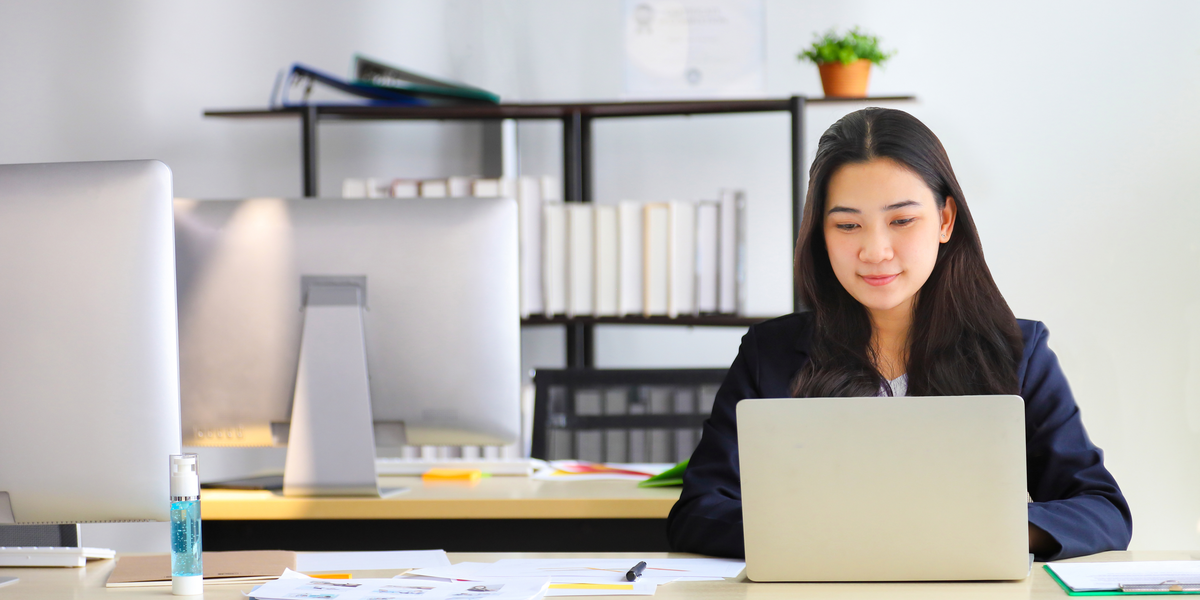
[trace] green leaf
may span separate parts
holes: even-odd
[[[878,37],[861,32],[857,26],[840,36],[834,28],[822,34],[814,34],[814,40],[810,47],[801,51],[796,58],[819,64],[838,62],[850,64],[860,59],[866,59],[877,65],[881,65],[896,53],[895,51],[885,52],[880,49]]]

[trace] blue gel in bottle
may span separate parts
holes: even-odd
[[[171,524],[172,576],[195,576],[203,574],[202,563],[202,548],[200,532],[200,503],[196,500],[172,502],[171,509]]]
[[[170,460],[172,593],[176,595],[198,595],[203,593],[203,575],[199,486],[197,466],[197,455],[193,454],[171,455]]]

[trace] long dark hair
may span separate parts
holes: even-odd
[[[940,244],[933,272],[918,292],[909,336],[907,370],[909,395],[1018,394],[1017,366],[1023,347],[1022,335],[1012,312],[999,291],[986,265],[975,225],[942,143],[929,128],[908,113],[894,109],[869,108],[846,115],[822,134],[810,172],[810,181],[795,256],[795,280],[800,299],[814,314],[810,360],[797,372],[792,391],[798,397],[877,396],[883,382],[871,344],[872,327],[868,311],[844,289],[833,272],[823,232],[828,183],[835,172],[844,165],[887,158],[910,170],[927,184],[942,209],[950,196],[958,208],[951,240]]]

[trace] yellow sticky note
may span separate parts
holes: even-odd
[[[562,584],[550,584],[548,588],[555,589],[569,589],[592,590],[633,590],[633,584],[602,584],[580,583],[564,583]]]
[[[422,480],[451,480],[477,482],[482,476],[482,472],[477,469],[460,469],[438,468],[431,468],[422,475]]]

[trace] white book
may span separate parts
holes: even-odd
[[[448,196],[457,198],[468,197],[472,195],[471,189],[472,187],[472,177],[466,176],[454,176],[447,179]]]
[[[618,203],[619,266],[619,286],[618,315],[642,314],[643,310],[643,225],[643,208],[640,203],[626,200]]]
[[[548,201],[563,201],[563,188],[561,183],[557,177],[546,175],[540,178],[541,189],[542,197]]]
[[[695,279],[696,297],[696,312],[703,314],[717,313],[719,304],[718,287],[719,266],[718,261],[719,231],[719,201],[702,201],[697,204],[696,219],[696,250],[695,257],[696,275]]]
[[[691,201],[669,201],[669,279],[667,315],[673,319],[681,315],[691,315],[695,313],[696,233],[696,204]]]
[[[549,316],[566,313],[566,222],[564,205],[560,202],[543,203],[542,212],[542,230],[543,234],[542,249],[543,266],[542,271],[542,285],[544,313]]]
[[[567,248],[567,302],[566,313],[569,317],[594,314],[594,255],[595,251],[594,238],[593,207],[591,203],[571,202],[563,204],[566,208]]]
[[[473,181],[471,185],[471,196],[487,198],[500,197],[501,188],[499,179],[485,179],[481,178]]]
[[[397,198],[414,198],[419,197],[419,181],[408,179],[394,179],[391,184],[390,196]]]
[[[619,244],[617,207],[613,205],[594,205],[595,240],[595,292],[594,315],[599,316],[618,316],[619,274]]]
[[[442,179],[437,179],[433,180],[422,180],[419,187],[421,197],[426,198],[443,198],[448,196],[448,184],[446,180]]]
[[[512,178],[502,178],[498,180],[499,182],[499,197],[511,198],[515,198],[517,193],[517,180]]]
[[[740,314],[744,298],[739,298],[743,280],[744,242],[741,234],[744,202],[744,194],[738,190],[722,189],[719,194],[720,214],[719,272],[718,277],[719,294],[718,311],[725,314]]]
[[[746,238],[746,229],[747,225],[745,217],[746,195],[743,190],[736,190],[734,196],[736,229],[735,234],[735,267],[734,272],[735,286],[735,314],[742,315],[746,314],[746,267],[747,263]]]
[[[669,205],[665,203],[645,204],[643,229],[644,245],[643,276],[643,312],[644,316],[665,315],[668,309],[669,272],[669,233],[670,229],[669,212]]]
[[[533,314],[543,314],[545,304],[542,289],[542,205],[539,182],[533,177],[522,177],[519,182],[517,191],[521,290],[521,314],[523,318]]]
[[[381,198],[390,196],[390,181],[386,181],[378,178],[366,178],[365,183],[366,198]]]
[[[367,196],[366,185],[366,180],[355,178],[347,178],[343,180],[342,193],[342,198],[364,198]]]

